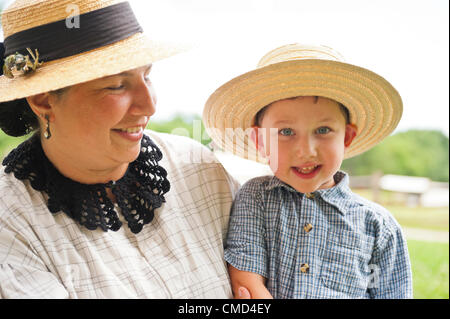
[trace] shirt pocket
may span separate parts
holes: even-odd
[[[370,263],[373,244],[374,239],[369,236],[347,231],[338,231],[340,232],[329,231],[326,244],[322,256],[321,274],[320,276],[323,283],[326,287],[335,291],[336,295],[345,298],[365,298],[371,275]]]

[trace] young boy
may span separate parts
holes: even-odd
[[[412,298],[412,280],[407,246],[400,227],[390,213],[380,206],[352,193],[348,185],[348,176],[339,170],[343,159],[359,154],[373,146],[393,131],[402,115],[402,103],[397,91],[383,78],[368,70],[341,62],[341,57],[330,48],[305,46],[295,44],[281,47],[268,53],[260,62],[259,68],[232,80],[217,90],[208,100],[204,113],[205,123],[213,140],[220,145],[229,140],[230,132],[220,135],[227,128],[233,128],[236,142],[223,147],[243,157],[250,157],[252,149],[268,160],[274,175],[255,178],[246,183],[237,194],[232,210],[225,255],[235,296],[239,295],[239,287],[246,287],[253,298]],[[253,143],[248,143],[245,134],[249,135]],[[239,113],[240,121],[232,118]]]

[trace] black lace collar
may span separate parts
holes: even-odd
[[[43,151],[38,134],[36,134],[13,150],[3,161],[6,173],[13,172],[15,177],[20,180],[29,180],[33,188],[38,191],[44,191],[49,196],[47,205],[51,213],[63,212],[90,230],[94,230],[98,227],[105,231],[109,229],[115,231],[119,230],[122,224],[111,200],[107,197],[106,188],[111,188],[123,215],[132,233],[139,233],[145,224],[150,223],[154,216],[154,210],[160,207],[165,201],[164,194],[168,192],[170,188],[166,170],[157,164],[162,158],[162,153],[149,137],[144,136],[141,142],[141,152],[137,159],[130,164],[124,176],[118,181],[105,184],[95,184],[89,185],[76,182],[63,176],[50,162]]]

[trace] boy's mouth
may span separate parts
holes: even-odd
[[[312,165],[310,166],[296,167],[292,167],[292,169],[296,175],[302,178],[311,178],[315,176],[317,174],[321,167],[321,165]]]

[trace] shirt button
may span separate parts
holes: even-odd
[[[305,194],[308,199],[314,199],[315,195],[312,193],[307,193]]]
[[[301,263],[300,271],[303,273],[307,273],[309,272],[309,268],[310,268],[308,264],[306,263],[302,264]]]
[[[306,233],[308,233],[312,230],[313,226],[309,223],[307,223],[306,225],[305,223],[304,229]]]

